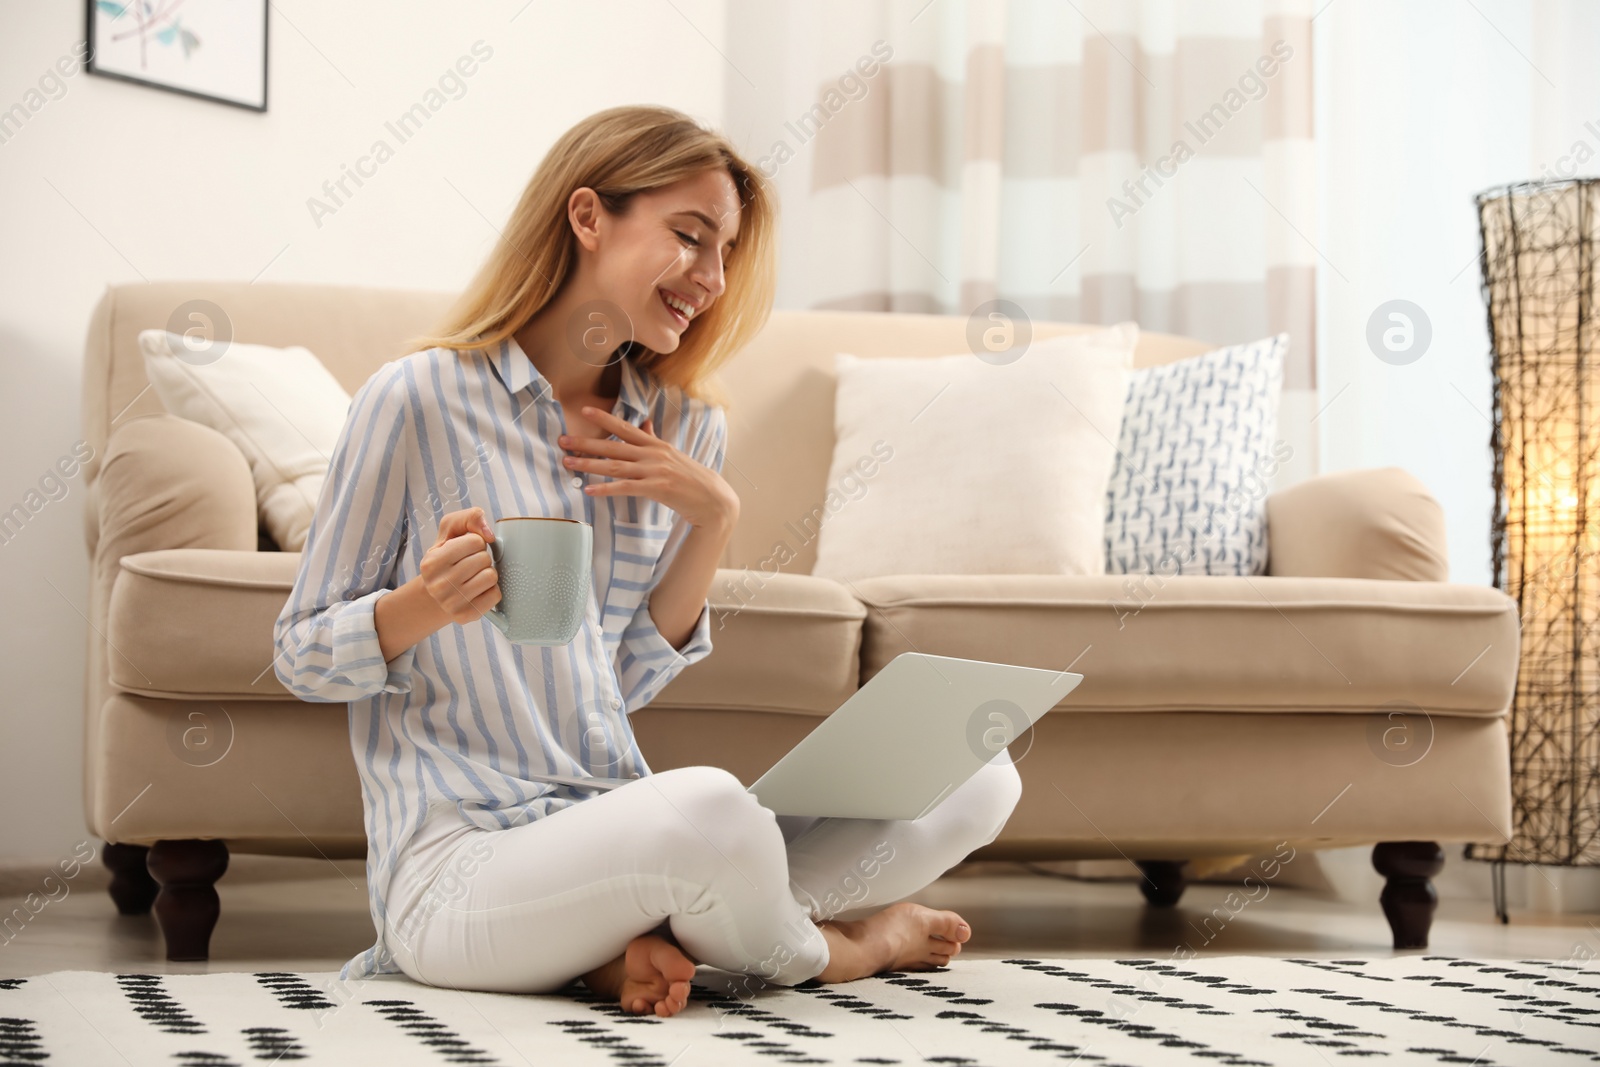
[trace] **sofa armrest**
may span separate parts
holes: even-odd
[[[121,756],[106,744],[103,715],[113,693],[108,661],[120,654],[107,643],[109,604],[122,557],[159,549],[190,547],[254,551],[257,546],[257,509],[254,482],[243,454],[222,433],[167,413],[126,419],[110,433],[87,491],[96,531],[91,550],[85,693],[84,752],[84,803],[91,830],[108,841],[122,840],[110,823],[127,800],[100,795],[110,779],[110,763]]]
[[[222,434],[201,424],[166,413],[135,418],[121,426],[110,436],[96,486],[100,534],[96,546],[97,579],[109,584],[115,579],[118,562],[124,555],[160,549],[191,548],[254,550],[258,547],[258,511],[254,481],[244,455]]]
[[[1313,477],[1267,496],[1268,575],[1448,581],[1448,555],[1444,515],[1441,506],[1418,479],[1398,466],[1342,471]]]
[[[168,549],[125,555],[111,591],[106,636],[113,650],[108,659],[109,681],[114,690],[146,696],[182,700],[283,700],[292,698],[274,673],[273,625],[291,592],[301,563],[301,553],[188,549]]]

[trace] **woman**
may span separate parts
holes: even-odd
[[[739,513],[739,498],[721,475],[727,426],[706,379],[762,327],[773,301],[775,210],[771,185],[721,137],[670,108],[620,107],[597,113],[564,134],[534,173],[500,242],[436,334],[415,340],[413,353],[384,365],[356,393],[308,534],[297,582],[275,628],[278,676],[302,700],[349,702],[352,747],[362,784],[375,945],[344,965],[341,978],[402,973],[421,983],[484,990],[549,993],[578,978],[631,1012],[669,1016],[684,1008],[697,962],[787,985],[946,965],[971,934],[960,915],[902,902],[850,921],[842,917],[912,894],[998,834],[1021,792],[1009,759],[989,765],[919,821],[781,818],[759,805],[730,772],[703,765],[650,773],[627,719],[684,669],[711,653],[708,589]],[[512,645],[483,616],[501,598],[491,557],[492,519],[513,514],[577,518],[594,527],[594,587],[585,624],[566,647]],[[609,792],[537,781],[544,774],[638,778]]]

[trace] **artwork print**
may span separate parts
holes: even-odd
[[[86,35],[89,47],[87,67],[88,72],[264,112],[267,104],[267,0],[87,0]]]

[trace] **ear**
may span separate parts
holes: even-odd
[[[569,224],[576,238],[587,251],[594,252],[598,246],[600,222],[598,217],[603,209],[597,194],[592,188],[585,186],[575,190],[569,196],[567,208]]]

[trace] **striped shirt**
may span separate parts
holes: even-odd
[[[650,773],[626,715],[644,706],[683,669],[711,654],[709,603],[684,647],[674,650],[649,617],[647,596],[668,568],[690,527],[665,505],[641,495],[591,496],[581,486],[613,479],[563,467],[558,435],[567,432],[565,414],[550,385],[513,339],[485,352],[433,348],[386,363],[355,393],[311,522],[296,583],[274,629],[277,677],[302,701],[348,702],[351,744],[361,783],[368,848],[366,868],[376,944],[343,966],[342,979],[400,973],[384,941],[385,895],[397,858],[432,808],[451,803],[469,822],[490,830],[515,828],[594,794],[530,779],[529,773],[631,777]],[[584,623],[570,644],[552,647],[513,644],[486,619],[447,626],[385,663],[374,627],[376,601],[415,576],[445,513],[481,505],[488,520],[522,514],[580,519],[593,527],[593,585]],[[638,427],[650,415],[655,435],[720,473],[726,438],[726,412],[661,381],[626,356],[615,414]]]

